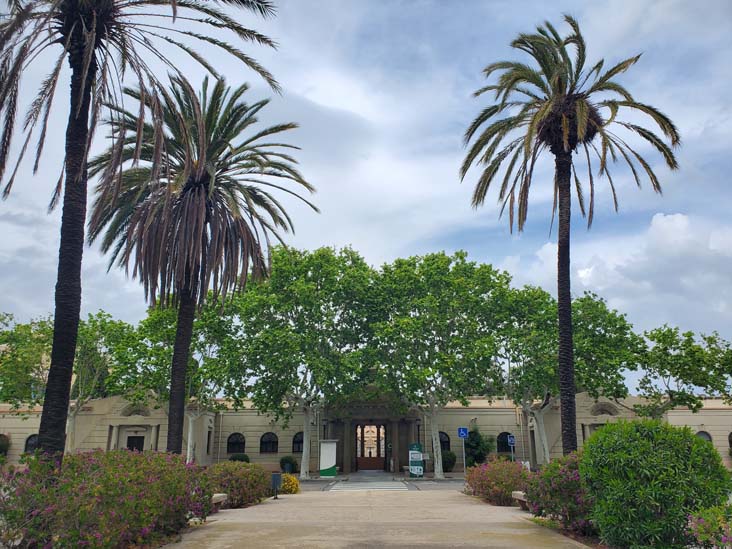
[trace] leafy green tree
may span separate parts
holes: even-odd
[[[240,364],[230,379],[234,393],[224,392],[239,404],[249,395],[257,409],[287,423],[295,412],[303,413],[303,452],[301,457],[300,478],[309,478],[312,429],[318,410],[346,402],[363,385],[367,373],[363,366],[362,354],[370,339],[370,323],[374,310],[374,273],[359,254],[348,248],[337,251],[330,248],[322,248],[308,252],[279,247],[273,250],[271,278],[251,286],[233,301],[237,320],[231,323],[228,348],[239,347],[230,354],[241,356]]]
[[[497,309],[498,296],[508,288],[508,277],[490,266],[468,261],[464,251],[451,256],[441,253],[398,260],[382,267],[379,281],[385,320],[375,324],[373,345],[381,373],[394,392],[412,407],[417,408],[429,418],[436,479],[443,477],[438,420],[441,409],[451,401],[459,401],[467,407],[467,396],[493,391],[500,376],[500,369],[495,357],[496,350],[494,313]]]
[[[232,56],[259,74],[274,88],[279,89],[271,74],[248,55],[226,40],[225,35],[271,47],[276,46],[269,38],[244,26],[221,9],[219,5],[239,7],[265,17],[274,13],[270,0],[219,0],[213,3],[190,0],[14,0],[4,3],[6,14],[0,25],[0,114],[4,119],[0,140],[0,182],[6,173],[17,120],[22,75],[40,63],[50,63],[48,74],[30,105],[23,124],[24,141],[18,149],[17,162],[6,180],[3,195],[7,196],[19,172],[19,167],[34,134],[38,134],[33,172],[38,171],[56,91],[67,60],[70,69],[69,114],[66,127],[64,163],[51,204],[54,208],[64,190],[57,281],[55,295],[54,338],[39,434],[39,448],[50,454],[62,454],[81,307],[81,272],[87,200],[87,158],[97,122],[104,105],[115,105],[121,96],[122,83],[129,75],[154,106],[152,119],[155,130],[152,141],[155,145],[154,164],[159,167],[162,156],[162,110],[158,95],[166,95],[165,87],[158,78],[161,67],[178,74],[183,74],[165,53],[166,46],[185,54],[213,73],[215,68],[191,44],[211,46]],[[115,153],[103,178],[107,184],[114,181],[122,160],[119,154],[128,138],[123,132],[113,136]],[[144,141],[137,139],[134,158],[139,158]],[[135,125],[144,123],[143,110],[133,116]],[[186,28],[178,27],[177,21],[185,22]]]
[[[103,179],[96,189],[97,195],[90,223],[90,241],[102,235],[102,250],[111,254],[110,266],[115,262],[129,270],[143,283],[146,298],[151,302],[175,306],[178,312],[170,380],[167,451],[181,453],[185,408],[186,380],[196,308],[203,306],[210,289],[214,298],[242,289],[250,276],[256,280],[267,273],[266,248],[271,239],[281,240],[280,232],[293,231],[292,220],[275,195],[278,191],[297,197],[317,211],[313,205],[298,194],[298,190],[315,191],[296,169],[296,160],[287,153],[296,147],[271,139],[297,127],[293,122],[257,129],[258,114],[270,101],[263,100],[250,104],[244,100],[247,84],[230,89],[221,78],[210,89],[206,78],[198,95],[184,78],[174,78],[171,89],[164,97],[162,111],[164,134],[159,145],[155,143],[156,128],[149,124],[138,126],[138,116],[127,111],[111,121],[113,131],[129,134],[121,154],[126,166],[119,176],[119,193],[113,192]],[[91,162],[90,174],[103,174],[115,165],[117,152],[112,148]],[[138,91],[126,90],[127,95],[155,113],[157,99]],[[162,146],[166,152],[163,169],[156,165],[157,146]],[[288,189],[287,183],[293,183],[296,190]],[[138,154],[138,140],[144,143]]]
[[[704,396],[721,396],[729,398],[730,394],[727,384],[732,367],[732,349],[729,342],[725,341],[716,333],[706,336],[696,337],[692,331],[682,333],[676,328],[665,325],[644,333],[648,343],[641,357],[642,376],[638,384],[638,394],[646,399],[646,403],[635,406],[635,411],[640,415],[660,419],[669,410],[679,406],[684,406],[695,412],[702,408]]]
[[[543,418],[560,395],[558,382],[556,354],[556,301],[547,293],[539,288],[526,287],[515,291],[508,303],[508,321],[498,330],[501,335],[501,355],[507,363],[507,393],[522,410],[525,418],[533,418],[538,440],[541,462],[548,462],[550,450]],[[642,338],[633,332],[632,326],[623,315],[609,308],[603,299],[591,292],[573,301],[574,337],[577,385],[577,392],[585,391],[594,398],[604,397],[616,400],[628,395],[624,373],[637,368],[643,346]]]
[[[521,34],[511,43],[512,47],[528,55],[532,65],[516,61],[501,61],[490,64],[483,71],[486,78],[500,72],[497,82],[477,90],[476,97],[488,92],[495,92],[495,102],[483,109],[465,132],[465,143],[470,146],[460,171],[463,180],[473,165],[479,165],[482,171],[471,199],[474,207],[482,205],[492,182],[503,172],[498,195],[502,213],[507,206],[512,229],[516,212],[519,232],[523,229],[528,214],[529,196],[535,167],[542,152],[548,150],[554,158],[555,166],[553,184],[554,203],[553,214],[558,212],[558,371],[561,396],[561,419],[563,452],[569,453],[577,449],[571,291],[570,282],[570,231],[572,188],[574,184],[581,213],[588,217],[588,228],[593,221],[595,188],[591,156],[597,156],[599,163],[599,175],[607,177],[616,210],[618,202],[608,163],[620,161],[627,164],[639,187],[641,170],[646,174],[656,192],[661,192],[660,182],[647,160],[628,144],[627,135],[636,134],[659,152],[670,169],[679,168],[672,149],[654,132],[635,123],[635,115],[646,115],[655,123],[673,147],[680,143],[678,131],[670,119],[652,106],[638,102],[615,78],[634,65],[641,56],[632,56],[603,72],[604,59],[586,69],[586,46],[578,24],[571,16],[564,16],[572,31],[563,38],[548,21],[533,34]],[[578,174],[580,161],[586,164],[589,196],[586,200]],[[625,121],[617,115],[628,110],[634,116]]]
[[[484,463],[489,453],[495,450],[495,437],[488,435],[483,435],[477,426],[472,426],[465,441],[465,452],[466,466],[471,467],[479,464]]]
[[[53,322],[51,318],[43,318],[34,319],[27,323],[17,323],[11,314],[0,313],[0,402],[10,402],[15,406],[26,405],[30,406],[43,402],[44,392],[47,377],[53,330]]]

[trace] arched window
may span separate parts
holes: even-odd
[[[450,451],[450,438],[448,434],[444,432],[440,431],[439,434],[440,446],[442,451]]]
[[[732,449],[732,434],[731,432],[728,436],[728,441],[730,449]]]
[[[239,433],[232,433],[227,440],[227,454],[236,454],[245,453],[245,438],[243,434]]]
[[[33,434],[28,437],[25,442],[24,451],[26,453],[34,453],[38,446],[38,434]]]
[[[278,439],[277,435],[271,432],[266,432],[268,433],[263,434],[260,440],[260,453],[278,453]]]
[[[497,453],[511,453],[511,448],[508,443],[508,438],[511,433],[503,432],[498,435],[496,443],[497,443]]]
[[[708,432],[704,431],[700,431],[696,433],[696,436],[710,442],[712,442],[712,438],[710,434]]]
[[[304,441],[303,432],[299,432],[294,435],[292,443],[292,453],[303,453]]]

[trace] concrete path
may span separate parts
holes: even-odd
[[[584,546],[527,520],[528,514],[511,507],[495,507],[456,491],[377,491],[314,491],[280,497],[246,509],[226,510],[210,517],[207,523],[185,534],[181,542],[169,545],[170,549],[227,548],[335,548],[408,547],[431,548],[466,547],[516,548],[567,548]]]

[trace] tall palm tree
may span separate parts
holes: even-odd
[[[270,101],[264,100],[249,104],[242,98],[249,87],[245,84],[231,90],[220,78],[210,90],[207,78],[199,96],[184,78],[174,78],[163,100],[162,121],[165,131],[162,144],[165,161],[159,170],[155,165],[156,146],[152,139],[155,129],[149,123],[137,130],[137,115],[128,111],[112,121],[112,132],[127,131],[128,137],[121,157],[126,166],[122,173],[119,193],[114,192],[109,166],[114,164],[115,151],[111,149],[90,163],[90,175],[101,174],[89,226],[89,239],[93,241],[102,234],[102,250],[111,253],[110,267],[116,262],[142,281],[147,299],[165,305],[172,304],[178,307],[177,329],[172,360],[167,451],[181,453],[187,365],[196,307],[202,305],[211,290],[215,298],[245,287],[248,276],[261,277],[268,270],[265,255],[271,238],[281,241],[280,232],[293,231],[292,220],[272,191],[296,197],[317,211],[316,207],[296,191],[301,188],[310,192],[315,190],[296,169],[296,161],[287,151],[298,148],[281,142],[278,135],[298,127],[293,122],[257,129],[258,114]],[[154,107],[152,98],[128,89],[126,94],[149,109]],[[134,162],[137,141],[142,141],[140,164]]]
[[[555,158],[553,215],[558,212],[558,273],[559,371],[563,451],[567,453],[577,449],[570,281],[570,208],[573,180],[581,213],[588,218],[588,229],[593,221],[595,188],[591,158],[597,157],[600,177],[606,176],[617,212],[618,204],[615,188],[608,164],[620,161],[627,164],[638,187],[641,183],[641,173],[645,172],[655,192],[661,192],[660,182],[647,160],[627,143],[628,135],[636,134],[660,153],[670,169],[678,169],[673,150],[656,133],[631,121],[623,121],[617,116],[622,112],[632,111],[650,118],[675,148],[680,142],[678,131],[670,119],[652,106],[639,102],[614,78],[636,64],[641,55],[628,58],[603,73],[604,59],[587,70],[585,42],[577,23],[571,16],[564,16],[572,31],[563,38],[548,21],[533,34],[520,34],[510,45],[529,55],[531,65],[514,61],[501,61],[488,65],[483,71],[486,77],[500,72],[497,81],[478,90],[474,96],[495,92],[494,102],[482,110],[465,132],[464,141],[470,146],[460,171],[462,180],[473,165],[479,165],[482,172],[473,192],[472,203],[475,208],[483,204],[490,185],[501,174],[498,197],[502,212],[508,207],[510,228],[514,226],[514,213],[517,209],[519,232],[523,229],[527,217],[530,188],[536,163],[542,152],[548,150]],[[585,198],[576,167],[578,163],[586,165],[589,202]]]
[[[273,47],[274,43],[267,37],[246,27],[222,10],[223,6],[236,6],[264,17],[274,14],[271,0],[67,0],[8,0],[0,30],[0,115],[4,126],[0,132],[0,183],[6,172],[18,114],[21,78],[29,66],[52,59],[49,72],[28,110],[22,127],[23,141],[15,164],[5,184],[3,196],[7,196],[17,176],[19,167],[34,134],[38,135],[35,153],[34,174],[38,167],[47,134],[49,118],[58,83],[67,59],[70,71],[69,113],[66,127],[64,164],[51,203],[53,208],[63,192],[63,206],[55,299],[54,336],[50,368],[39,432],[39,448],[47,453],[62,456],[81,301],[81,271],[87,198],[87,155],[102,106],[119,100],[123,80],[129,75],[145,96],[153,97],[164,88],[156,75],[161,69],[180,72],[165,53],[165,45],[180,50],[211,72],[215,69],[192,45],[217,46],[259,74],[276,90],[278,85],[270,73],[220,34]],[[124,136],[115,136],[117,153],[109,166],[110,171],[116,171]],[[160,104],[153,98],[153,121],[159,120]],[[156,131],[153,139],[159,143],[160,132]],[[142,144],[137,142],[137,156]],[[140,113],[138,125],[144,122]]]

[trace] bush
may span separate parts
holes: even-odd
[[[486,463],[467,469],[465,480],[467,485],[474,495],[481,497],[496,505],[509,506],[513,504],[512,492],[518,490],[525,490],[529,474],[521,464],[498,458],[493,458]]]
[[[470,431],[468,437],[465,441],[466,465],[470,467],[480,463],[484,463],[489,453],[495,449],[495,437],[483,435],[479,432],[478,426],[474,426]]]
[[[710,443],[694,435],[689,428],[673,427],[657,420],[611,423],[592,436],[586,444],[580,464],[580,472],[588,493],[594,501],[591,517],[600,531],[601,540],[610,545],[625,547],[649,546],[671,548],[685,547],[688,535],[686,531],[688,515],[698,510],[719,505],[725,501],[730,488],[730,477],[723,465],[719,454]]]
[[[191,515],[204,519],[210,511],[212,490],[200,467],[186,464],[181,456],[152,452],[142,453],[123,450],[109,452],[97,451],[65,456],[62,465],[29,457],[26,467],[10,467],[0,475],[0,546],[37,547],[127,547],[133,545],[150,545],[185,528]]]
[[[688,529],[694,541],[695,546],[706,548],[729,548],[732,544],[732,506],[726,505],[706,509],[695,513],[689,518]]]
[[[299,493],[300,489],[300,484],[298,479],[295,475],[284,473],[282,476],[282,481],[281,486],[279,492],[283,494],[295,494]]]
[[[452,472],[453,469],[456,463],[457,457],[455,453],[449,450],[442,450],[442,466],[444,472]]]
[[[293,455],[287,455],[280,458],[280,467],[281,471],[285,472],[294,473],[298,472],[298,468],[299,462]],[[288,468],[288,464],[289,466],[289,471]]]
[[[261,466],[244,462],[226,461],[215,464],[209,467],[207,473],[215,492],[226,493],[228,497],[226,505],[231,508],[237,508],[257,503],[269,495],[271,480],[271,475]]]
[[[244,462],[249,463],[250,459],[248,455],[243,453],[235,453],[237,454],[232,454],[229,458],[230,461],[240,462]]]
[[[543,515],[559,522],[562,528],[585,535],[591,535],[595,533],[590,520],[592,501],[587,494],[580,479],[579,468],[580,457],[575,452],[549,463],[537,474],[529,478],[526,490],[527,503],[532,513],[537,516]]]

